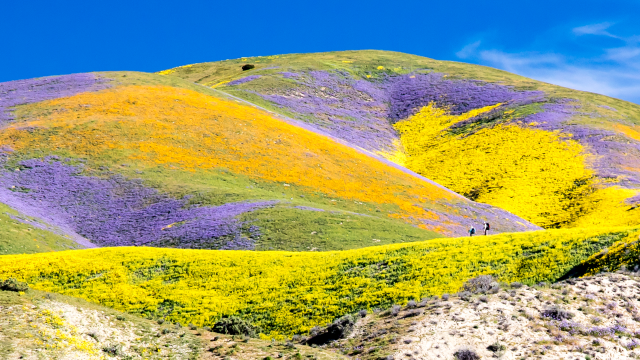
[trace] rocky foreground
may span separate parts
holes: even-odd
[[[532,287],[515,283],[503,288],[489,287],[485,294],[473,294],[465,292],[457,296],[447,296],[424,299],[419,303],[410,302],[406,307],[394,307],[386,311],[367,315],[357,321],[353,331],[347,338],[323,345],[361,359],[489,359],[629,359],[640,358],[640,315],[639,311],[640,277],[633,273],[609,273],[585,278],[567,280],[552,285],[542,284]]]

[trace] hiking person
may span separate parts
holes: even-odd
[[[488,235],[488,233],[490,229],[490,224],[487,222],[485,222],[483,223],[484,235]]]
[[[467,231],[469,232],[469,236],[472,237],[476,232],[475,228],[473,226]]]

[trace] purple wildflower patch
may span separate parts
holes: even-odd
[[[230,83],[226,84],[232,86],[234,85],[238,85],[252,81],[261,77],[260,75],[252,75],[239,79],[228,82]]]
[[[598,105],[599,107],[609,110],[614,111],[618,111],[618,110],[612,107],[605,105]]]
[[[14,119],[11,108],[16,106],[75,95],[82,92],[101,90],[110,87],[108,79],[99,78],[90,73],[85,73],[81,74],[76,74],[35,79],[21,80],[0,83],[0,124]]]
[[[512,87],[475,80],[448,80],[440,73],[404,75],[390,78],[386,81],[385,86],[389,95],[390,104],[389,117],[393,122],[407,118],[415,114],[423,107],[433,102],[439,107],[447,107],[454,114],[460,114],[471,110],[501,103],[508,103],[516,105],[522,105],[534,102],[544,101],[545,96],[543,91],[516,91]]]
[[[626,200],[626,203],[630,205],[640,205],[640,194],[637,195]]]
[[[323,212],[326,210],[322,209],[305,206],[294,206],[294,208],[309,211]]]
[[[27,207],[45,208],[56,216],[52,219],[55,225],[69,227],[79,234],[102,246],[137,246],[142,245],[187,248],[226,249],[252,249],[255,237],[258,233],[257,228],[248,226],[235,218],[239,215],[260,208],[272,206],[275,202],[267,201],[248,203],[230,203],[215,207],[187,207],[187,199],[174,199],[142,184],[140,180],[128,180],[120,176],[104,179],[79,175],[82,168],[47,159],[33,159],[20,162],[20,171],[5,172],[0,179],[0,186],[10,190]]]
[[[281,75],[285,78],[292,79],[299,78],[301,75],[297,73],[291,72],[280,72]]]
[[[619,185],[636,188],[640,185],[640,178],[637,172],[628,169],[640,168],[638,161],[640,157],[640,142],[627,139],[622,139],[620,135],[612,131],[589,127],[585,125],[573,123],[569,121],[574,115],[583,115],[588,116],[593,114],[580,113],[578,102],[571,99],[561,99],[554,103],[549,103],[542,106],[543,112],[535,113],[521,120],[524,124],[548,131],[560,131],[572,135],[572,138],[586,147],[588,152],[594,155],[591,165],[600,178],[618,178],[622,179]]]
[[[353,78],[348,72],[312,71],[302,74],[282,72],[283,77],[296,80],[298,86],[268,94],[258,94],[268,101],[301,115],[302,119],[313,122],[329,134],[371,151],[382,151],[391,152],[395,150],[393,143],[398,137],[391,124],[412,115],[431,102],[450,108],[452,112],[457,113],[502,102],[516,104],[523,104],[542,100],[545,94],[538,91],[516,91],[506,86],[471,80],[446,80],[441,73],[417,74],[396,76],[374,81]]]

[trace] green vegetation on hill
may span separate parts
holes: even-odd
[[[359,77],[376,71],[379,66],[385,66],[384,72],[391,74],[404,74],[422,70],[429,70],[450,75],[451,79],[473,79],[513,86],[519,90],[541,90],[556,98],[576,98],[587,104],[587,110],[610,115],[607,110],[597,105],[604,105],[615,108],[619,117],[640,125],[640,105],[598,94],[575,90],[534,80],[502,70],[484,66],[459,62],[437,60],[415,55],[389,51],[363,50],[361,51],[343,51],[319,53],[287,54],[234,59],[222,61],[200,63],[179,67],[159,72],[174,77],[209,86],[255,74],[270,75],[285,71],[334,70],[344,71]],[[257,84],[256,90],[285,86],[285,82],[265,75]],[[231,89],[223,90],[241,97],[251,96],[242,91]],[[247,63],[256,64],[255,68],[248,71],[242,71],[241,66]],[[265,105],[276,111],[282,110],[263,100],[259,104]],[[245,85],[247,89],[253,89],[256,83]],[[255,96],[251,100],[262,99]]]
[[[42,223],[36,219],[24,216],[7,206],[0,203],[0,255],[15,254],[27,254],[44,252],[57,251],[83,248],[72,240],[64,237],[53,232],[36,227],[35,225],[44,226],[47,224]]]

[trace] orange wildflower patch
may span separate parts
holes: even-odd
[[[119,153],[146,164],[161,164],[191,171],[221,167],[254,178],[302,186],[332,196],[372,203],[396,205],[400,210],[398,216],[412,223],[414,216],[424,219],[435,219],[437,215],[423,210],[441,202],[461,201],[454,194],[404,173],[330,139],[275,119],[263,111],[189,90],[162,86],[128,86],[95,93],[84,93],[72,97],[45,102],[39,106],[49,109],[39,115],[35,112],[29,121],[20,123],[0,133],[0,141],[18,150],[39,147],[43,149],[64,149],[80,156],[100,156]],[[25,127],[45,128],[46,131],[24,131]]]
[[[632,139],[639,141],[640,141],[640,126],[628,126],[621,124],[614,124],[614,129],[618,131]]]

